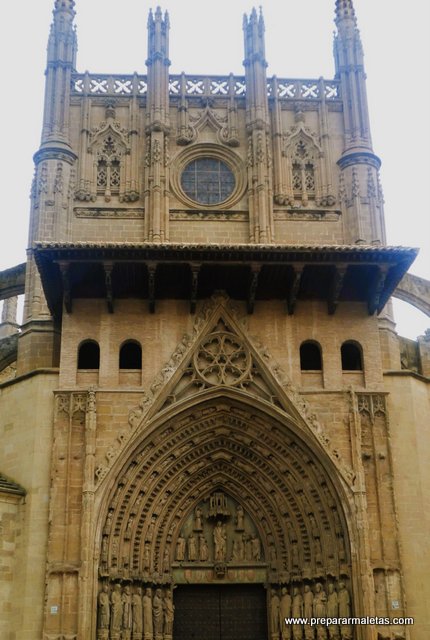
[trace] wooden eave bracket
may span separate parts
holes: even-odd
[[[300,288],[304,265],[293,265],[293,276],[291,288],[287,296],[287,307],[288,315],[293,315],[298,295]]]
[[[105,276],[106,297],[108,312],[110,313],[114,313],[113,295],[112,282],[112,274],[114,263],[112,262],[104,262],[103,264]]]
[[[147,262],[148,276],[148,289],[149,307],[149,311],[151,314],[155,313],[155,292],[156,278],[157,262]]]
[[[256,294],[257,289],[258,285],[258,280],[261,269],[261,264],[252,263],[250,266],[250,275],[248,291],[247,300],[247,308],[248,314],[252,314],[254,310]]]
[[[327,305],[329,315],[333,315],[336,311],[339,301],[340,296],[343,286],[345,277],[347,270],[347,265],[343,264],[339,264],[334,266],[333,274],[329,289]]]
[[[198,291],[199,281],[199,276],[201,265],[201,263],[190,263],[191,277],[190,302],[190,314],[195,314]]]
[[[58,263],[61,275],[63,290],[63,302],[65,310],[68,314],[72,313],[72,300],[70,278],[70,262],[66,261],[60,261]]]

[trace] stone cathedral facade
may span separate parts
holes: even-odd
[[[48,50],[42,142],[35,156],[27,263],[0,273],[0,294],[5,299],[0,334],[0,636],[6,640],[230,640],[429,640],[429,565],[430,339],[426,334],[415,342],[398,337],[391,314],[390,295],[401,295],[430,312],[430,283],[406,274],[417,250],[386,245],[378,158],[372,149],[361,43],[352,0],[335,0],[335,79],[293,79],[267,76],[263,17],[254,10],[244,18],[244,76],[170,75],[168,16],[159,9],[149,13],[147,75],[100,75],[76,72],[75,1],[55,0]],[[284,624],[288,616],[343,618],[339,625]],[[23,325],[16,325],[16,295],[25,291]],[[346,619],[377,616],[377,624],[352,624]],[[382,622],[413,615],[415,625]]]

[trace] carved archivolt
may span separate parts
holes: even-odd
[[[192,579],[193,570],[203,568],[214,577],[219,569],[216,564],[226,565],[225,571],[239,564],[263,563],[266,571],[264,580],[283,581],[320,578],[324,576],[348,576],[350,572],[349,541],[342,508],[329,478],[314,454],[290,431],[261,412],[244,408],[238,403],[212,399],[192,408],[166,423],[151,436],[143,439],[121,471],[119,479],[108,500],[97,546],[101,551],[99,571],[101,577],[112,580],[123,579],[168,584]],[[225,544],[223,552],[217,551],[215,528],[219,521],[222,525]],[[190,535],[205,536],[207,550],[201,550],[200,539],[187,547]],[[246,545],[253,539],[258,540],[260,550],[257,559]]]

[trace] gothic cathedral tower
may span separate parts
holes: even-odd
[[[0,378],[5,447],[0,470],[19,484],[4,480],[8,516],[14,524],[8,533],[17,553],[9,562],[11,581],[0,581],[6,613],[0,612],[0,636],[30,640],[181,640],[204,636],[211,640],[373,640],[391,638],[427,640],[424,566],[407,551],[425,537],[424,497],[410,500],[400,481],[405,474],[424,487],[418,443],[409,439],[402,426],[408,411],[410,433],[417,431],[429,406],[430,344],[421,344],[422,374],[408,377],[408,392],[400,384],[400,346],[390,314],[389,298],[415,258],[415,249],[386,246],[379,160],[372,149],[361,41],[352,0],[335,0],[335,78],[326,80],[267,77],[264,15],[254,9],[244,17],[244,75],[206,76],[169,73],[169,14],[149,11],[147,75],[101,75],[76,71],[75,0],[56,0],[48,46],[42,140],[36,155],[25,282],[24,322],[17,341],[16,378]],[[329,626],[310,623],[311,616],[340,618]],[[350,617],[378,617],[376,624],[352,624]],[[415,628],[391,621],[415,614]],[[284,621],[291,616],[309,619],[293,625]]]

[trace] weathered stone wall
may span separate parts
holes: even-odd
[[[44,606],[44,593],[48,531],[48,521],[51,453],[53,432],[53,391],[59,382],[57,372],[34,375],[22,380],[6,383],[0,390],[0,440],[3,444],[0,448],[0,467],[3,473],[21,485],[26,491],[25,503],[17,510],[15,506],[8,505],[8,512],[12,508],[9,536],[16,536],[14,553],[13,582],[3,610],[8,609],[10,633],[16,634],[7,637],[26,640],[40,640],[42,633],[42,622]]]

